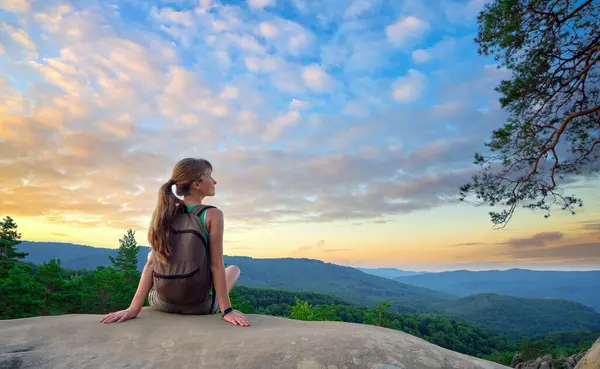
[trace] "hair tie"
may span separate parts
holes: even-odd
[[[175,181],[174,181],[171,179],[170,178],[166,185],[165,190],[166,193],[168,193],[172,191],[172,187],[174,183],[175,185]]]

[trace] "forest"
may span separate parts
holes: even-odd
[[[310,321],[335,321],[374,325],[382,328],[402,331],[448,349],[508,365],[518,351],[523,358],[535,358],[550,352],[555,357],[566,356],[589,348],[600,332],[579,331],[561,332],[518,339],[491,334],[485,329],[453,319],[429,314],[406,314],[390,311],[390,303],[380,300],[375,308],[352,304],[338,297],[321,293],[288,291],[279,289],[236,286],[231,293],[232,306],[247,314],[263,314]],[[136,264],[140,248],[136,243],[134,231],[128,230],[120,241],[120,246],[115,257],[110,256],[111,266],[99,266],[93,270],[73,270],[62,267],[59,259],[52,259],[39,265],[23,262],[26,253],[17,251],[17,245],[21,242],[16,223],[8,215],[0,223],[0,319],[12,319],[65,314],[103,314],[113,311],[127,308],[136,290],[140,275]]]

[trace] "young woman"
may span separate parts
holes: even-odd
[[[234,325],[249,326],[247,318],[240,312],[232,309],[229,294],[240,275],[240,270],[236,265],[225,268],[223,260],[223,239],[224,223],[222,210],[211,206],[202,206],[202,201],[206,197],[215,195],[215,181],[212,177],[213,166],[205,159],[186,158],[178,162],[173,169],[171,179],[161,186],[158,195],[158,202],[151,221],[148,237],[152,249],[148,255],[137,289],[129,308],[108,314],[101,319],[101,323],[123,322],[136,317],[141,310],[147,297],[152,308],[165,312],[187,314],[216,314],[220,311],[224,320]],[[177,278],[162,275],[164,270],[179,271]],[[189,227],[194,223],[196,228],[203,228],[204,236]],[[182,196],[183,201],[176,197],[171,190],[175,184],[177,195]],[[206,244],[198,240],[206,240],[208,244],[207,254],[201,247]],[[205,258],[207,263],[204,270],[201,265]],[[189,262],[197,259],[201,261],[196,264]],[[192,272],[188,269],[190,264],[195,268]]]

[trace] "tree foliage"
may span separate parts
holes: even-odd
[[[10,216],[6,216],[0,223],[0,278],[5,278],[13,267],[19,262],[27,256],[27,253],[22,252],[18,252],[16,247],[20,244],[21,235],[17,230],[17,225]]]
[[[289,318],[298,320],[311,321],[339,321],[341,320],[336,314],[334,306],[322,304],[315,306],[311,306],[308,301],[305,301],[295,297],[295,305],[293,306],[289,315]]]
[[[138,273],[138,256],[140,248],[135,239],[135,231],[128,229],[123,238],[119,239],[120,246],[117,253],[116,257],[108,256],[114,268],[123,273],[126,284],[133,280]]]
[[[392,306],[388,302],[384,301],[380,301],[375,309],[370,309],[365,312],[364,318],[364,322],[367,324],[376,325],[380,327],[390,327],[390,322],[387,316],[387,310]]]
[[[578,176],[596,172],[599,166],[597,162],[600,148],[600,4],[597,0],[576,1],[546,0],[493,0],[478,16],[479,32],[475,40],[479,45],[479,53],[487,56],[493,55],[500,65],[512,71],[512,78],[501,82],[496,91],[501,93],[500,104],[509,114],[508,120],[501,129],[494,130],[490,141],[486,143],[491,156],[475,153],[475,164],[482,166],[483,171],[474,176],[472,181],[460,188],[461,201],[473,193],[482,204],[505,206],[501,212],[489,212],[494,225],[506,226],[519,203],[532,210],[544,210],[547,218],[553,206],[558,205],[574,214],[574,207],[583,205],[583,200],[573,195],[565,195],[562,186]]]

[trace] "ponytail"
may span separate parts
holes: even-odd
[[[161,186],[158,193],[157,205],[154,211],[148,233],[148,239],[152,249],[153,253],[161,262],[166,263],[168,258],[171,254],[171,237],[172,221],[176,214],[181,201],[172,193],[172,187],[175,182],[171,179]]]
[[[212,171],[212,165],[206,159],[186,158],[179,161],[175,166],[169,180],[161,186],[158,192],[158,196],[157,205],[154,211],[148,233],[148,240],[152,248],[153,253],[159,261],[166,263],[172,252],[171,237],[172,223],[179,210],[179,207],[183,205],[183,201],[174,194],[172,189],[173,185],[177,185],[177,195],[184,196],[189,193],[191,183],[200,180],[207,171]]]

